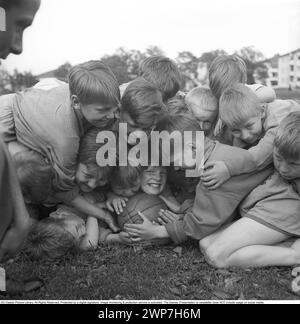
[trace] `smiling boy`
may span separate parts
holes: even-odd
[[[249,153],[249,157],[254,163],[254,169],[248,168],[247,164],[241,164],[237,161],[232,160],[230,164],[226,164],[223,162],[212,163],[213,168],[207,172],[203,177],[204,184],[211,189],[215,189],[230,178],[232,176],[251,172],[255,170],[260,170],[273,162],[273,153],[274,141],[277,130],[280,123],[290,112],[296,111],[300,111],[300,105],[296,102],[292,100],[277,100],[266,105],[261,105],[256,95],[244,85],[239,84],[229,89],[225,90],[220,99],[219,107],[221,120],[227,127],[233,138],[233,146],[247,149]]]

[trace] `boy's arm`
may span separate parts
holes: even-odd
[[[4,260],[16,253],[21,246],[27,235],[30,227],[30,220],[24,201],[12,160],[5,145],[0,138],[0,260]]]
[[[162,199],[170,210],[175,213],[179,213],[180,211],[181,206],[177,201],[175,197],[171,196],[167,197],[167,198],[161,195],[160,194],[160,199]]]
[[[16,135],[14,118],[13,113],[14,102],[15,100],[16,94],[7,94],[9,95],[4,95],[0,96],[0,133],[2,137],[3,141],[7,143],[12,141],[16,141]]]
[[[260,102],[263,103],[268,103],[273,102],[276,98],[276,94],[273,88],[265,86],[260,86],[255,92],[255,93],[258,97]]]
[[[252,147],[247,150],[242,149],[238,147],[240,153],[238,156],[225,158],[224,161],[228,169],[231,176],[239,175],[241,174],[250,173],[256,170],[261,171],[273,162],[273,156],[274,140],[276,135],[277,127],[273,127],[268,129],[263,138],[259,141],[257,145]]]
[[[249,84],[245,85],[250,89],[256,94],[258,98],[261,103],[268,103],[273,102],[276,98],[276,94],[273,88],[271,87],[265,86],[261,84],[255,84],[247,85]]]
[[[174,243],[179,244],[189,238],[199,240],[213,233],[226,223],[234,220],[236,210],[239,204],[251,191],[265,180],[269,175],[273,173],[273,168],[267,168],[267,169],[256,173],[248,174],[232,178],[225,183],[222,187],[214,191],[208,191],[202,184],[198,185],[195,199],[192,211],[186,213],[183,219],[161,226],[156,226],[144,218],[144,224],[128,224],[124,227],[130,235],[137,236],[141,239],[149,239],[170,237]]]
[[[94,249],[97,248],[99,239],[99,233],[98,224],[98,220],[94,217],[90,216],[87,218],[86,227],[86,233],[84,237],[82,239],[80,243],[80,248],[84,250]]]
[[[77,197],[70,202],[70,205],[75,208],[79,211],[87,215],[92,216],[107,223],[110,228],[111,228],[113,232],[117,232],[119,229],[115,224],[115,223],[110,213],[94,205],[89,202],[83,197],[79,194]]]

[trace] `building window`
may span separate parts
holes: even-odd
[[[300,82],[300,77],[299,78],[298,76],[297,81]]]
[[[294,71],[294,66],[292,65],[290,65],[290,70],[293,71]]]
[[[290,76],[290,81],[293,82],[294,81],[294,77],[292,76]]]
[[[278,82],[276,81],[271,81],[271,85],[273,86],[277,86],[278,84]]]
[[[278,77],[278,73],[277,72],[273,72],[272,75],[272,77],[275,77],[273,78]]]

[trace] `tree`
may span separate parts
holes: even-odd
[[[102,62],[109,66],[115,75],[120,85],[121,84],[126,83],[130,81],[131,79],[128,70],[127,62],[122,58],[122,56],[116,54],[110,55],[112,56],[107,55],[101,58]]]
[[[10,77],[9,73],[6,70],[2,69],[0,71],[0,95],[3,95],[11,92]]]
[[[54,76],[58,79],[62,81],[67,82],[68,78],[68,76],[69,72],[72,67],[72,65],[68,62],[65,63],[57,68],[54,73]]]
[[[179,69],[182,75],[184,84],[184,88],[187,90],[194,87],[199,85],[200,81],[198,78],[198,74],[199,60],[195,55],[188,51],[184,51],[179,53],[176,59],[175,59],[179,67]]]
[[[257,50],[252,46],[247,46],[249,47],[244,47],[234,53],[236,54],[243,58],[247,67],[247,83],[249,84],[253,84],[255,83],[254,76],[255,72],[259,73],[259,77],[263,79],[266,75],[268,70],[266,65],[263,62],[265,59],[264,55],[259,51]]]
[[[161,49],[157,46],[152,46],[154,45],[150,46],[146,49],[145,55],[146,57],[155,56],[165,56],[165,54],[162,49]]]
[[[222,49],[218,49],[213,51],[203,53],[199,59],[200,62],[206,63],[207,67],[208,70],[213,60],[217,57],[221,55],[227,55],[226,51],[225,51]]]
[[[21,91],[27,88],[31,87],[39,81],[33,76],[34,75],[30,72],[19,72],[16,68],[12,74],[11,75],[8,71],[2,70],[0,72],[0,94],[4,94],[16,92]]]

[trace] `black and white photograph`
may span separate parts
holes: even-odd
[[[192,304],[196,307],[181,313],[183,319],[200,319],[200,303],[300,303],[300,0],[84,0],[0,0],[0,303],[131,303]],[[98,313],[98,318],[132,320],[134,313],[113,313],[108,308]],[[175,318],[180,315],[169,311],[146,312],[143,318]]]

